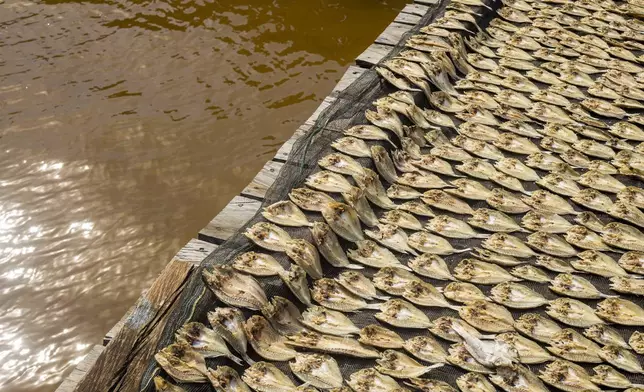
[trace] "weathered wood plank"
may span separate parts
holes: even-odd
[[[332,96],[338,94],[345,89],[352,83],[362,75],[366,70],[360,67],[353,65],[349,67],[333,90]]]
[[[207,242],[196,239],[191,239],[177,254],[174,258],[184,261],[189,262],[195,265],[199,265],[204,258],[217,248],[217,245],[212,243]],[[135,307],[131,307],[126,313],[106,334],[103,339],[103,346],[107,345],[118,333],[122,329],[124,324]]]
[[[244,196],[251,196],[259,198],[264,198],[267,190],[272,185],[283,165],[283,163],[274,161],[269,161],[265,165],[251,182],[241,193]]]
[[[210,242],[217,243],[227,239],[231,236],[251,218],[260,209],[261,202],[256,200],[247,198],[242,196],[236,196],[210,223],[199,232],[199,239]]]
[[[77,385],[74,391],[85,392],[115,390],[125,391],[138,390],[138,383],[145,367],[152,358],[155,352],[157,343],[173,307],[178,306],[177,300],[188,278],[195,267],[192,263],[175,259],[167,265],[148,291],[140,298],[124,325],[113,340],[99,356],[97,361]]]
[[[401,12],[404,13],[416,15],[421,16],[423,16],[429,11],[430,7],[424,5],[418,4],[407,4],[403,9]]]
[[[398,14],[394,20],[394,22],[402,24],[412,25],[412,26],[417,24],[420,20],[421,16],[400,12],[402,13]]]
[[[102,352],[106,349],[100,345],[95,345],[85,357],[74,369],[71,373],[58,387],[55,392],[72,392],[87,373],[94,365]]]
[[[428,5],[430,6],[435,4],[438,3],[438,0],[414,0],[414,3],[417,3],[423,5]]]
[[[304,124],[298,128],[292,136],[283,144],[275,155],[274,160],[282,161],[286,161],[296,141],[302,136],[306,133],[312,128],[312,124]]]
[[[372,44],[362,53],[356,58],[356,65],[366,68],[370,68],[381,61],[382,59],[390,53],[394,46],[388,45],[376,44]]]
[[[399,43],[402,38],[402,36],[412,28],[410,25],[393,22],[376,38],[375,43],[386,45],[395,45]]]

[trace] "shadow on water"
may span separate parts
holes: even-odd
[[[254,0],[245,2],[189,0],[177,1],[44,1],[8,0],[0,6],[0,285],[0,389],[10,391],[50,391],[122,315],[180,247],[198,232],[255,174],[328,93],[352,59],[367,47],[407,0],[285,1]]]

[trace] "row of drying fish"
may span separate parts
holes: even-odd
[[[644,295],[644,284],[627,273],[644,273],[643,233],[633,226],[616,222],[605,224],[592,212],[577,212],[563,197],[644,228],[644,191],[617,181],[613,174],[640,175],[644,172],[644,143],[633,147],[628,141],[644,142],[644,117],[623,110],[643,108],[644,70],[632,50],[642,50],[641,22],[626,15],[641,16],[642,5],[635,1],[607,11],[611,0],[542,3],[506,0],[487,31],[465,40],[450,30],[469,30],[464,22],[477,27],[475,6],[486,6],[478,0],[454,0],[443,17],[406,42],[409,48],[377,71],[400,90],[378,101],[366,117],[373,125],[353,127],[331,145],[338,151],[319,160],[325,170],[309,176],[306,188],[293,189],[288,200],[266,207],[262,215],[271,223],[257,223],[245,235],[263,249],[285,253],[294,263],[287,270],[270,254],[250,252],[237,256],[232,265],[204,270],[204,280],[220,301],[232,307],[215,309],[207,315],[211,328],[199,323],[187,323],[176,333],[176,343],[157,353],[156,360],[175,381],[211,383],[217,391],[313,391],[317,388],[348,392],[334,355],[374,358],[377,365],[351,374],[345,383],[355,392],[406,391],[395,379],[418,390],[456,392],[447,382],[419,377],[447,362],[470,372],[455,381],[462,392],[495,391],[491,382],[508,392],[547,391],[544,383],[572,392],[613,388],[638,388],[615,368],[631,373],[644,373],[636,353],[644,353],[644,335],[636,330],[627,341],[605,323],[644,326],[644,310],[634,302],[602,293],[578,272],[610,278],[612,290],[628,294]],[[375,319],[394,328],[425,329],[454,344],[446,350],[430,335],[403,340],[396,332],[375,324],[359,329],[344,312],[376,309]],[[278,276],[306,309],[303,313],[285,297],[268,299],[260,283],[252,277]],[[447,239],[482,238],[481,247],[450,269],[440,256],[470,249],[454,249]],[[270,362],[255,362],[247,355],[247,343],[266,361],[288,361],[291,372],[305,384],[299,386]],[[508,309],[530,309],[546,305],[546,315],[568,326],[585,328],[582,334],[531,312],[514,319]],[[208,369],[204,359],[216,357],[251,365],[240,375],[228,366]],[[568,297],[550,300],[518,281],[547,282],[554,293]],[[303,239],[295,239],[278,226],[309,226],[315,245]],[[417,306],[451,308],[461,317],[442,317],[432,320]],[[334,267],[347,268],[334,279],[325,278],[319,254]],[[421,90],[436,110],[418,108],[411,92]],[[476,180],[486,180],[527,195],[521,198],[501,188],[490,190]],[[487,201],[493,209],[473,209],[462,199]],[[154,381],[158,390],[181,391],[158,376]],[[589,113],[624,119],[609,127]],[[420,279],[418,275],[451,282],[440,289]],[[602,252],[616,248],[630,250],[617,261]],[[433,212],[432,208],[469,216],[467,222]],[[311,222],[301,210],[320,212],[325,222]],[[550,362],[537,376],[523,365]],[[355,158],[373,158],[377,173],[361,165]],[[547,190],[527,192],[520,181],[534,182]],[[573,362],[598,363],[592,376]],[[394,148],[391,154],[380,145],[369,146],[364,140],[389,142]],[[392,251],[417,255],[405,266]],[[357,270],[365,266],[379,268],[371,280]],[[536,265],[559,274],[553,278],[526,260],[536,256]],[[261,311],[246,321],[238,308]],[[594,309],[577,299],[603,299]],[[450,140],[440,128],[454,128],[459,134]],[[525,161],[504,156],[503,151],[527,156]],[[523,240],[508,233],[535,231]],[[358,247],[344,252],[340,238]],[[559,215],[575,214],[576,227]],[[476,285],[493,285],[488,297]],[[404,126],[398,114],[410,120],[416,127]],[[525,214],[519,224],[508,214]],[[530,79],[551,86],[542,91]],[[432,173],[459,178],[447,182]],[[537,59],[547,61],[537,67],[528,61]],[[449,114],[465,122],[456,127]],[[326,193],[342,195],[343,204]],[[370,204],[385,210],[379,217]],[[571,263],[557,258],[577,256]],[[397,135],[396,144],[384,130]],[[344,176],[351,176],[358,186],[353,186]],[[616,194],[616,202],[601,192]],[[475,232],[472,226],[494,233]],[[457,82],[457,71],[467,76]],[[550,172],[541,177],[534,169]],[[588,74],[602,73],[595,81]],[[430,83],[442,91],[432,93]],[[420,150],[430,144],[429,155]],[[528,138],[541,139],[538,146]],[[380,178],[391,185],[386,190]],[[297,352],[295,348],[317,352]]]

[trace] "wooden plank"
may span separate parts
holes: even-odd
[[[400,12],[402,13],[398,14],[394,20],[394,22],[402,24],[412,25],[412,26],[417,24],[420,20],[421,16]]]
[[[366,68],[370,68],[374,65],[378,63],[386,56],[390,53],[394,46],[389,45],[377,44],[372,44],[361,54],[356,58],[356,65]]]
[[[159,339],[169,316],[175,306],[179,306],[177,300],[188,278],[195,267],[192,263],[181,261],[175,259],[168,264],[150,288],[139,300],[121,330],[99,356],[95,364],[73,390],[80,392],[105,391],[111,390],[130,391],[138,390],[140,380],[144,370],[152,359]]]
[[[403,9],[401,12],[404,13],[416,15],[421,16],[423,16],[429,11],[430,7],[424,5],[418,4],[407,4]]]
[[[241,193],[244,196],[251,196],[259,198],[264,198],[267,190],[272,185],[283,165],[283,163],[274,161],[269,161],[265,165],[251,182]]]
[[[404,34],[409,31],[413,27],[409,25],[393,22],[376,38],[375,43],[386,45],[394,45],[398,44],[401,40]]]
[[[192,239],[176,254],[175,258],[184,261],[189,262],[193,264],[198,265],[211,253],[217,248],[217,245],[207,242],[196,239]]]
[[[280,148],[274,158],[275,160],[280,161],[286,161],[296,141],[302,136],[306,133],[312,128],[312,124],[304,124],[298,128],[295,132]]]
[[[352,83],[362,75],[366,70],[360,67],[351,65],[347,70],[333,90],[332,96],[337,94],[344,90]]]
[[[106,349],[100,345],[94,345],[91,350],[74,369],[70,374],[58,387],[55,392],[72,392],[77,385],[94,365],[102,352]]]
[[[174,258],[191,263],[196,266],[200,264],[202,260],[218,247],[217,245],[212,243],[207,242],[196,239],[191,239],[177,254]],[[103,339],[103,346],[107,345],[118,333],[122,329],[124,324],[135,307],[131,307],[126,313],[106,334]]]
[[[229,238],[250,219],[254,216],[261,206],[261,202],[256,200],[247,198],[242,196],[236,196],[210,223],[199,232],[199,239],[210,242],[219,243]]]
[[[430,5],[430,6],[438,3],[438,0],[414,0],[414,4],[415,3],[423,5]]]

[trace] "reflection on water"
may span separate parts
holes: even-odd
[[[390,21],[407,0],[249,0],[245,2],[206,0],[105,0],[32,2],[8,0],[0,5],[0,321],[0,389],[15,391],[50,391],[122,315],[178,249],[201,229],[252,177],[328,93],[345,68]]]

